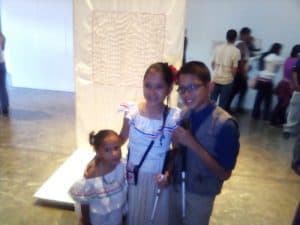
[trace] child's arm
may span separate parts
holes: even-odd
[[[175,158],[178,153],[178,146],[175,142],[171,145],[173,145],[173,148],[167,152],[165,163],[162,173],[157,175],[156,177],[156,181],[157,185],[161,188],[163,188],[169,185],[171,179],[172,171],[174,164]]]
[[[69,191],[70,196],[72,197],[74,201],[80,204],[81,213],[80,220],[80,224],[83,225],[91,225],[90,217],[89,202],[90,197],[89,194],[89,186],[87,182],[87,179],[94,177],[95,177],[95,168],[96,160],[94,157],[89,163],[87,167],[84,172],[84,179],[82,179],[78,181],[73,184]]]
[[[89,213],[89,205],[87,204],[81,204],[81,218],[80,218],[82,225],[91,225]]]
[[[123,122],[123,124],[119,135],[121,140],[122,145],[127,141],[129,134],[129,127],[130,129],[129,123],[129,119],[124,117]]]
[[[90,221],[89,212],[89,197],[87,194],[89,191],[89,186],[86,179],[81,179],[73,184],[69,191],[69,193],[71,197],[75,202],[79,203],[81,214],[79,219],[81,225],[91,225]]]
[[[169,185],[171,180],[172,172],[176,156],[178,154],[179,150],[180,143],[175,139],[177,138],[172,137],[172,145],[171,149],[167,152],[164,164],[162,173],[157,175],[156,177],[156,181],[157,185],[161,188],[163,188]],[[179,122],[180,124],[180,118],[183,118],[185,113],[186,113],[187,109],[182,109],[184,110],[178,110],[175,115],[174,118],[174,120],[178,126]]]
[[[178,142],[177,144],[177,142],[173,140],[172,148],[168,154],[170,155],[168,155],[167,168],[165,174],[166,176],[167,174],[167,179],[168,183],[169,183],[173,174],[173,170],[175,162],[175,160],[177,156],[180,152],[180,147]]]
[[[86,179],[91,178],[95,176],[95,168],[97,163],[97,159],[98,160],[96,156],[88,163],[88,164],[84,172],[84,176]]]

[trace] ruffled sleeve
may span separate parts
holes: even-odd
[[[88,203],[89,200],[93,198],[92,192],[93,193],[92,188],[93,190],[93,185],[86,179],[83,178],[73,184],[69,191],[69,193],[71,197],[75,202],[82,203]]]
[[[124,102],[126,103],[121,103],[118,108],[119,113],[120,112],[124,112],[124,117],[130,120],[134,119],[134,118],[138,112],[138,107],[136,103],[132,102]]]

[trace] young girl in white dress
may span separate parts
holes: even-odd
[[[128,189],[128,225],[145,225],[149,224],[154,203],[156,191],[158,187],[166,186],[168,173],[163,176],[161,175],[166,155],[170,145],[172,132],[176,127],[177,122],[179,119],[180,113],[178,109],[168,107],[163,103],[172,90],[173,82],[173,74],[167,63],[154,63],[145,72],[143,83],[143,91],[145,101],[138,104],[121,104],[122,108],[125,113],[122,130],[120,134],[123,144],[129,137],[127,171]],[[169,198],[168,187],[162,188],[154,219],[151,224],[162,225],[168,225],[168,204]]]
[[[126,170],[125,164],[120,162],[121,156],[121,141],[117,133],[111,130],[101,130],[95,136],[93,132],[90,135],[90,143],[94,148],[96,155],[92,161],[89,164],[85,172],[84,178],[74,183],[69,192],[71,196],[77,204],[75,206],[80,216],[80,224],[85,225],[120,225],[124,224],[123,217],[127,210],[127,193]]]

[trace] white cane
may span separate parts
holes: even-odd
[[[187,151],[185,146],[182,146],[181,148],[182,158],[182,162],[181,181],[182,181],[181,185],[182,203],[181,201],[182,207],[182,225],[185,225],[186,213],[186,153],[187,155],[186,151]],[[183,120],[182,123],[182,127],[188,130],[190,129],[190,124],[188,120]]]
[[[151,216],[150,218],[149,225],[153,225],[154,220],[158,204],[159,198],[160,198],[161,190],[160,188],[157,188],[155,198],[154,204],[152,210]],[[163,175],[161,175],[160,179],[163,179]]]
[[[181,180],[181,197],[182,203],[181,201],[182,211],[182,225],[186,224],[185,223],[186,213],[186,170],[186,164],[186,149],[182,149],[182,163]]]
[[[185,173],[183,170],[181,174],[182,178],[182,182],[181,186],[182,192],[182,203],[181,201],[182,207],[182,222],[186,221],[185,220],[186,214],[186,192],[185,177]]]

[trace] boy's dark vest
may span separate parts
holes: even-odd
[[[202,161],[199,156],[191,150],[187,148],[186,155],[186,188],[188,192],[196,193],[203,195],[217,195],[221,190],[223,182],[217,176],[212,173]],[[215,147],[217,140],[217,136],[224,122],[230,119],[234,120],[228,113],[219,107],[215,107],[212,112],[195,131],[194,136],[198,141],[209,153],[213,158],[216,154],[215,151]],[[182,158],[180,152],[176,157],[174,166],[173,171],[173,184],[178,187],[181,182],[180,176],[182,165]],[[185,114],[184,119],[189,118],[190,114],[189,111]],[[194,121],[190,121],[191,123]]]

